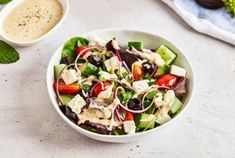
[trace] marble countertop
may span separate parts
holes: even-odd
[[[30,47],[17,47],[20,53],[21,58],[17,63],[9,65],[0,65],[0,153],[1,157],[43,157],[47,158],[72,157],[100,158],[113,157],[131,158],[144,157],[159,157],[170,158],[174,157],[189,158],[204,158],[208,157],[215,158],[233,158],[235,154],[235,87],[234,83],[235,79],[235,51],[234,47],[230,45],[198,33],[194,31],[188,26],[168,7],[158,0],[121,0],[117,1],[113,0],[70,0],[71,7],[68,15],[65,21],[59,29],[45,40]],[[73,130],[61,119],[52,106],[47,93],[45,80],[47,65],[54,51],[66,40],[72,36],[93,30],[114,27],[122,27],[138,29],[158,34],[168,39],[180,47],[189,57],[195,70],[197,83],[196,88],[195,95],[190,106],[181,118],[174,126],[163,132],[151,135],[132,143],[124,144],[109,144],[96,141],[89,139]]]

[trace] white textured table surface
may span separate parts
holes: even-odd
[[[66,20],[60,28],[53,34],[45,40],[31,47],[17,48],[20,52],[21,57],[20,61],[15,64],[7,65],[0,65],[0,157],[8,157],[12,158],[17,157],[84,157],[89,158],[94,157],[98,158],[115,157],[129,158],[136,157],[159,157],[203,158],[207,157],[218,158],[235,158],[235,51],[234,47],[203,35],[197,33],[189,27],[170,9],[158,0],[85,0],[70,0],[71,8]],[[107,144],[91,140],[77,133],[68,126],[58,115],[52,106],[47,93],[45,81],[46,71],[49,60],[56,48],[71,36],[93,30],[114,27],[124,27],[138,29],[155,33],[165,37],[180,47],[190,58],[194,67],[197,81],[195,96],[190,107],[177,123],[164,132],[158,133],[135,142],[127,144]]]

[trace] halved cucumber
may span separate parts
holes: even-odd
[[[54,65],[54,77],[56,80],[58,76],[61,71],[66,65],[64,64],[57,64],[59,65]]]
[[[180,110],[183,105],[183,103],[176,97],[175,97],[171,106],[170,110],[170,114],[174,114]]]
[[[176,54],[171,51],[170,49],[163,45],[161,45],[157,50],[157,52],[163,59],[167,65],[171,64],[174,60],[176,58]]]
[[[61,100],[63,103],[63,104],[67,106],[69,102],[73,99],[74,96],[72,95],[61,94],[60,96]]]
[[[168,65],[164,65],[159,67],[158,68],[155,75],[156,77],[160,77],[161,76],[169,73],[170,71],[170,67]]]
[[[141,117],[139,124],[140,129],[141,128],[150,129],[154,128],[155,123],[156,119],[156,116],[152,114],[148,115],[148,114],[143,113],[142,112]]]

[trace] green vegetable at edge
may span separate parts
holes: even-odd
[[[5,4],[10,2],[11,1],[13,0],[0,0],[0,4]]]
[[[128,46],[129,48],[133,47],[137,50],[141,51],[143,48],[143,46],[141,42],[131,41],[129,43],[128,41]]]
[[[74,61],[76,57],[75,50],[76,48],[82,45],[87,46],[89,43],[90,42],[86,39],[82,37],[74,37],[72,38],[64,44],[64,46],[62,52],[62,58],[65,57],[67,57],[68,58],[70,62],[73,62]]]
[[[0,63],[3,64],[8,64],[13,63],[19,60],[20,58],[19,53],[16,51],[17,50],[5,42],[1,40],[0,41]]]
[[[235,0],[222,0],[224,1],[225,9],[229,12],[230,12],[233,17],[235,16]]]
[[[64,64],[57,64],[59,65],[54,65],[54,78],[57,79],[57,78],[62,70],[64,70],[62,69],[66,67],[66,65]]]

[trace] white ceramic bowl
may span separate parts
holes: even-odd
[[[131,30],[121,29],[108,29],[104,30],[100,30],[92,32],[87,33],[79,36],[87,37],[88,38],[92,36],[96,36],[101,38],[107,41],[115,37],[116,37],[120,45],[126,46],[128,41],[134,40],[135,41],[139,41],[143,42],[144,46],[147,48],[156,48],[163,44],[167,46],[175,52],[178,56],[176,60],[175,59],[175,64],[180,66],[186,69],[187,73],[186,77],[188,78],[188,92],[184,99],[184,106],[182,111],[174,118],[170,121],[156,128],[143,132],[132,135],[115,136],[109,135],[103,135],[90,132],[81,128],[73,123],[63,114],[59,108],[54,91],[52,86],[54,81],[54,76],[53,69],[54,65],[59,63],[61,55],[62,46],[55,52],[50,61],[48,66],[47,73],[47,86],[50,98],[54,107],[62,119],[74,129],[80,133],[89,137],[100,141],[121,143],[134,141],[145,135],[152,133],[156,134],[155,136],[157,137],[157,132],[161,129],[167,129],[168,125],[173,123],[173,122],[177,123],[176,119],[183,113],[191,100],[194,88],[194,80],[193,71],[189,61],[185,55],[178,48],[168,41],[163,38],[153,34],[144,32]]]
[[[69,8],[69,1],[67,0],[58,0],[61,4],[64,10],[63,15],[59,22],[48,32],[42,36],[34,40],[26,42],[20,42],[9,39],[8,37],[4,35],[3,28],[3,23],[6,17],[17,5],[21,4],[24,0],[13,0],[2,9],[0,13],[0,36],[9,43],[14,45],[17,46],[28,46],[40,41],[46,37],[51,33],[55,31],[61,24],[64,20],[68,12]]]

